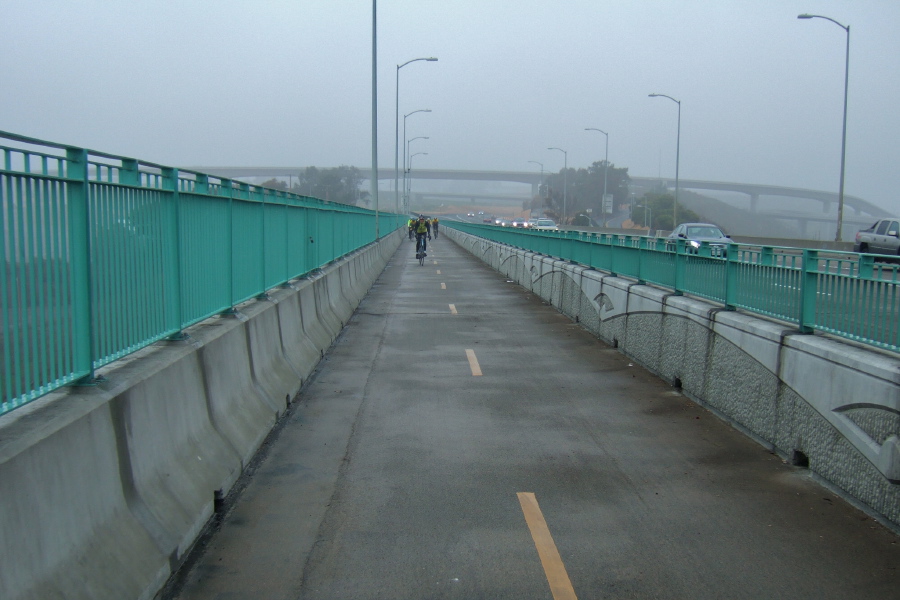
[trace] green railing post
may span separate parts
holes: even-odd
[[[728,244],[727,250],[725,275],[726,279],[725,284],[725,305],[727,310],[735,310],[737,302],[737,294],[739,270],[740,263],[738,254],[739,252],[737,244]]]
[[[94,356],[93,298],[92,287],[91,246],[90,233],[91,227],[88,168],[88,151],[82,148],[68,147],[66,151],[67,162],[66,187],[70,241],[69,251],[72,263],[73,305],[73,365],[76,374],[85,373],[78,383],[89,384],[95,383]]]
[[[687,258],[684,239],[676,239],[675,255],[674,295],[683,295],[685,275],[685,269]]]
[[[875,261],[873,255],[861,254],[858,260],[858,277],[861,279],[874,279],[874,269]]]
[[[141,186],[140,177],[139,164],[137,160],[133,159],[122,159],[119,171],[119,184],[137,187]]]
[[[162,188],[167,194],[170,201],[166,203],[167,212],[165,221],[168,225],[164,233],[166,250],[164,256],[165,261],[164,272],[170,274],[167,278],[170,283],[167,287],[165,299],[167,305],[166,312],[167,328],[177,331],[169,338],[175,340],[184,339],[183,329],[182,296],[182,283],[181,218],[181,206],[179,192],[179,173],[177,168],[161,168]]]
[[[803,273],[800,285],[801,298],[800,303],[799,328],[801,333],[813,333],[815,328],[815,319],[818,281],[818,250],[803,249]]]

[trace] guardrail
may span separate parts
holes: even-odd
[[[0,221],[0,252],[4,267],[0,283],[0,415],[64,385],[94,380],[96,369],[159,340],[178,335],[185,328],[312,271],[374,241],[376,214],[369,210],[91,150],[0,132]],[[381,230],[388,232],[402,225],[400,215],[381,213]]]
[[[723,253],[704,242],[697,247],[678,241],[639,236],[543,231],[508,228],[447,220],[441,224],[493,241],[578,263],[600,270],[672,289],[678,294],[690,294],[723,304],[728,309],[741,309],[785,321],[806,333],[820,331],[895,352],[900,352],[900,276],[896,265],[876,262],[877,255],[831,252],[818,250],[730,244]]]

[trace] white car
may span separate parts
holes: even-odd
[[[535,224],[533,228],[539,231],[558,231],[559,229],[557,225],[553,220],[549,219],[538,219]]]

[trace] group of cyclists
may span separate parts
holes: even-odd
[[[424,258],[427,247],[426,237],[430,241],[433,232],[434,238],[438,239],[439,221],[437,217],[429,219],[423,215],[419,215],[418,219],[411,218],[408,222],[409,238],[412,241],[415,237],[416,243],[417,254],[416,258]]]

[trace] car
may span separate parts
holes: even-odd
[[[887,255],[900,255],[900,218],[886,218],[876,221],[871,227],[859,231],[856,235],[854,245],[854,252]]]
[[[485,214],[484,211],[478,211],[478,215],[480,216]]]
[[[681,223],[667,238],[667,246],[670,250],[674,250],[678,239],[687,241],[685,245],[688,253],[697,254],[705,241],[708,245],[712,256],[724,258],[727,254],[727,246],[733,242],[730,237],[726,234],[716,225],[709,223]]]
[[[559,229],[557,225],[553,220],[549,219],[537,219],[537,220],[533,228],[539,231],[558,231]]]
[[[483,223],[488,223],[493,224],[494,222],[494,217],[490,216],[487,216],[483,218]],[[484,213],[480,213],[478,214],[482,214]]]
[[[526,228],[529,226],[527,220],[521,218],[517,218],[512,221],[511,224],[512,227],[522,228]]]
[[[470,212],[468,214],[467,212],[467,217],[474,217],[475,215],[474,213]]]
[[[508,222],[504,219],[498,217],[494,219],[494,224],[499,226],[504,227],[508,226]]]

